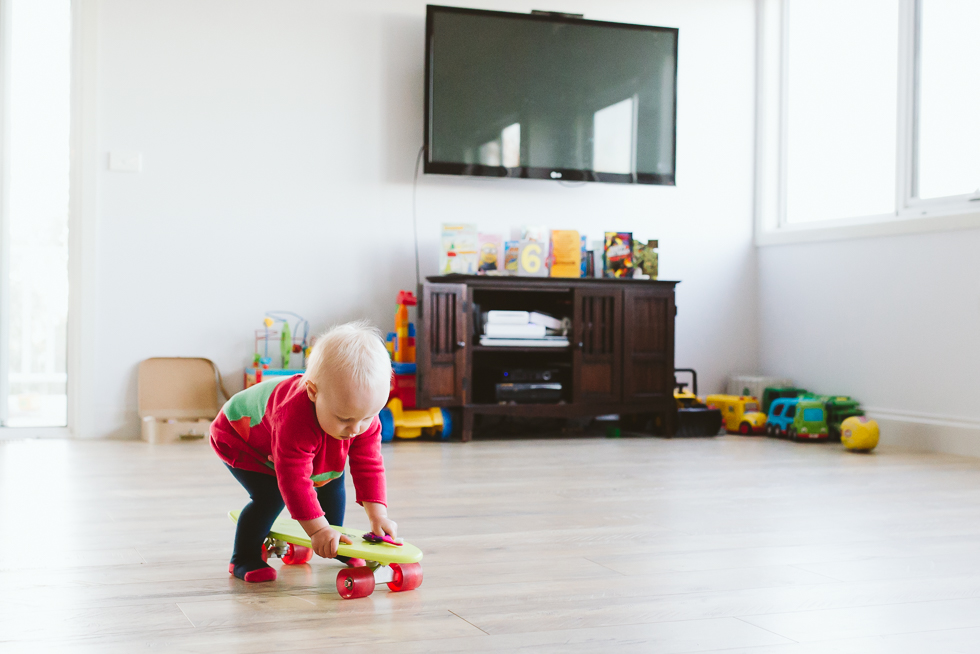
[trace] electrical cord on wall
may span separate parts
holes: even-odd
[[[416,194],[418,182],[419,169],[425,149],[424,145],[420,147],[417,157],[413,176],[412,199],[412,211],[413,229],[415,253],[415,263],[417,288],[421,285],[420,276],[420,268],[419,247],[417,223]]]

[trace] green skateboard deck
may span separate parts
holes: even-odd
[[[367,530],[332,526],[332,528],[351,538],[352,544],[339,543],[338,555],[362,559],[385,566],[392,564],[410,564],[419,562],[424,555],[416,546],[406,543],[398,546],[382,543],[371,543],[363,539],[362,535]],[[311,540],[297,521],[281,515],[274,523],[270,531],[269,536],[287,543],[311,549]],[[232,510],[228,514],[232,521],[237,523],[240,511]]]

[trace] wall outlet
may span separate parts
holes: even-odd
[[[115,172],[126,172],[137,173],[141,171],[142,163],[142,157],[140,152],[127,152],[115,151],[109,153],[109,170]]]

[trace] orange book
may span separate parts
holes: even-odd
[[[579,233],[575,230],[552,230],[551,235],[552,262],[551,277],[571,277],[576,278],[581,276],[581,241]]]

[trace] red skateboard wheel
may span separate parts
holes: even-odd
[[[287,565],[297,565],[304,564],[311,560],[313,552],[310,548],[296,545],[290,543],[288,546],[287,551],[282,557],[283,563]]]
[[[343,568],[338,574],[336,580],[336,584],[338,592],[343,599],[351,599],[369,596],[375,590],[375,582],[373,570],[369,567]]]
[[[391,563],[390,567],[393,573],[393,580],[388,583],[389,589],[394,592],[401,592],[415,589],[421,585],[423,577],[422,568],[419,563],[403,564]]]

